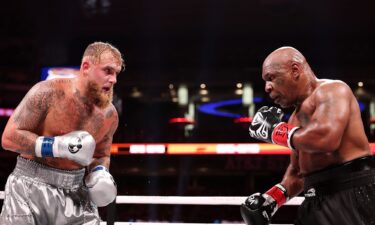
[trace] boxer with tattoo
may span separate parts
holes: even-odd
[[[61,225],[65,224],[100,224],[100,219],[97,207],[104,206],[113,201],[117,194],[117,187],[108,170],[110,163],[110,151],[113,137],[118,125],[118,114],[112,102],[113,88],[117,80],[118,75],[124,67],[123,59],[118,49],[108,43],[94,42],[87,46],[82,58],[79,74],[73,78],[58,78],[39,82],[31,88],[18,106],[5,127],[2,138],[2,148],[19,153],[15,169],[8,178],[5,189],[5,197],[0,218],[0,224],[4,225],[13,224],[57,224]]]

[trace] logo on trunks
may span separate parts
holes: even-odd
[[[81,138],[77,137],[73,137],[72,139],[71,137],[68,147],[69,151],[74,154],[75,153],[77,153],[82,147],[82,143],[80,142],[82,142]]]
[[[250,133],[251,136],[254,137],[264,139],[268,139],[268,127],[266,122],[267,118],[264,119],[263,115],[261,113],[257,113],[254,118],[251,124],[251,128],[252,127],[256,126],[260,124],[260,126],[254,131],[253,129],[249,129]]]
[[[316,192],[314,188],[310,188],[310,190],[309,188],[305,194],[305,197],[315,197],[316,196]]]

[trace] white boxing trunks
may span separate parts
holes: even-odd
[[[0,219],[0,225],[53,225],[83,225],[96,225],[100,224],[100,219],[97,208],[89,199],[87,187],[83,185],[83,180],[85,173],[85,169],[75,170],[70,171],[66,170],[61,170],[49,167],[28,159],[18,157],[16,166],[14,170],[8,178],[5,189],[5,196]]]

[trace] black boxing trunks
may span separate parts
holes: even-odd
[[[316,172],[305,177],[304,190],[305,200],[301,205],[299,209],[295,225],[375,225],[375,158],[371,155],[352,160],[343,164]]]
[[[83,184],[83,180],[85,173],[85,169],[75,170],[61,170],[49,167],[18,156],[16,166],[14,170],[8,178],[5,189],[5,196],[0,219],[0,225],[68,225],[100,225],[100,220],[97,207],[92,204],[89,198],[87,188]]]

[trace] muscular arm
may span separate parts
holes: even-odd
[[[114,107],[108,111],[106,117],[110,124],[110,127],[108,131],[104,136],[102,140],[98,143],[94,154],[94,159],[89,168],[90,171],[93,168],[98,165],[102,165],[106,167],[107,168],[109,168],[110,164],[110,158],[111,148],[113,137],[114,134],[117,129],[119,120],[118,118],[118,114]]]
[[[303,191],[303,178],[300,172],[298,164],[298,156],[296,152],[292,152],[290,158],[291,162],[288,167],[285,173],[282,181],[281,184],[286,188],[289,198],[291,198],[298,195],[299,193]]]
[[[16,109],[14,113],[10,118],[4,130],[2,138],[2,147],[5,149],[27,155],[34,155],[35,141],[38,136],[37,134],[40,127],[47,114],[49,108],[54,94],[51,88],[44,82],[40,82],[30,89],[30,90],[23,99]]]
[[[345,84],[341,82],[333,82],[331,83],[322,85],[315,93],[313,101],[315,106],[315,110],[310,118],[308,116],[304,117],[303,114],[300,114],[301,125],[301,129],[296,131],[293,137],[293,144],[297,150],[311,153],[318,152],[332,152],[338,149],[341,143],[341,140],[349,119],[350,113],[350,103],[353,96],[349,87]]]

